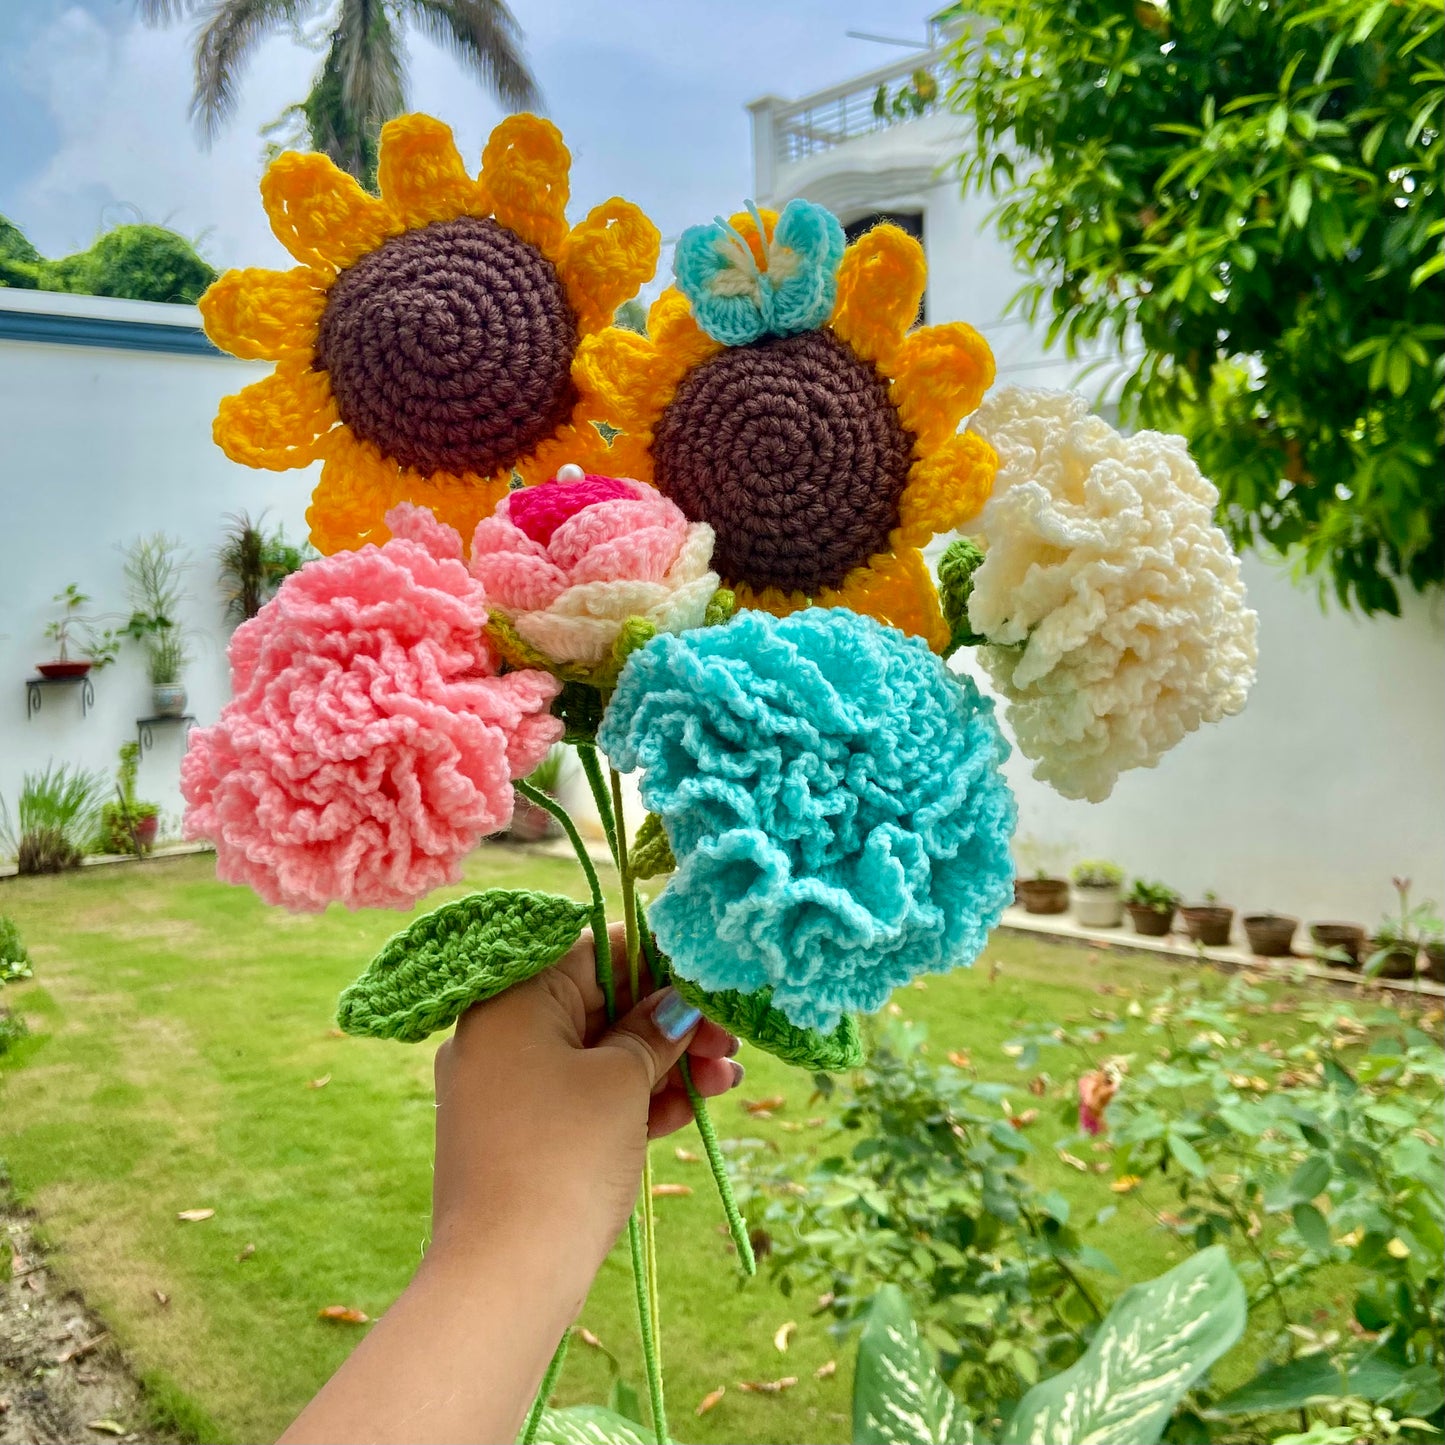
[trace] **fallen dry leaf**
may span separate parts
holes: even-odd
[[[1057,1154],[1061,1161],[1080,1172],[1089,1172],[1089,1167],[1087,1163],[1067,1151],[1060,1149]]]
[[[1001,1047],[1004,1054],[1009,1057],[1014,1058],[1020,1057],[1024,1051],[1024,1046],[1019,1044],[1006,1044]]]
[[[213,1218],[216,1212],[214,1208],[196,1208],[178,1211],[177,1220],[188,1222],[200,1222]]]
[[[171,1297],[164,1291],[156,1288],[151,1291],[159,1306],[164,1307],[168,1306]]]
[[[327,1037],[340,1039],[346,1037],[344,1030],[334,1027],[327,1031]]]
[[[946,1055],[948,1063],[959,1069],[968,1070],[972,1068],[971,1056],[967,1051],[953,1050]]]
[[[819,1313],[828,1309],[835,1303],[836,1295],[832,1292],[828,1292],[819,1295],[816,1301],[814,1313]]]
[[[762,1115],[769,1114],[784,1107],[786,1103],[785,1096],[778,1095],[756,1100],[746,1100],[742,1102],[742,1108],[751,1115]]]
[[[683,1148],[679,1147],[674,1150],[675,1157],[679,1162],[688,1163],[698,1163],[702,1162],[701,1156],[694,1152]]]
[[[1048,1079],[1046,1075],[1040,1074],[1033,1077],[1028,1084],[1028,1091],[1036,1097],[1042,1097],[1046,1094],[1048,1087]]]
[[[814,1377],[820,1380],[830,1378],[836,1374],[837,1366],[836,1360],[830,1359],[818,1367],[814,1372]]]
[[[674,1183],[660,1183],[652,1185],[651,1194],[653,1198],[666,1197],[683,1197],[690,1196],[693,1192],[692,1187],[686,1184]]]
[[[349,1324],[361,1324],[369,1322],[370,1317],[361,1310],[341,1305],[332,1305],[321,1308],[318,1312],[318,1318],[329,1322]]]
[[[305,1087],[309,1089],[315,1090],[323,1088],[330,1082],[332,1077],[330,1072],[318,1078],[307,1081]]]
[[[789,1320],[780,1326],[775,1333],[773,1339],[774,1348],[780,1353],[786,1353],[789,1347],[791,1335],[795,1332],[797,1326],[796,1321]]]
[[[111,1419],[106,1418],[87,1423],[86,1429],[115,1436],[121,1436],[127,1434],[126,1427]]]
[[[741,1391],[748,1393],[763,1394],[779,1394],[796,1385],[798,1381],[797,1377],[784,1377],[778,1380],[766,1381],[743,1381],[737,1383],[737,1388]]]
[[[726,1386],[720,1386],[705,1395],[695,1408],[694,1414],[699,1417],[704,1416],[719,1404],[726,1392]]]
[[[242,1262],[253,1256],[256,1252],[256,1247],[254,1243],[247,1243],[237,1255],[236,1258],[237,1262]]]
[[[1028,1128],[1039,1119],[1039,1110],[1035,1108],[1029,1108],[1018,1114],[1009,1116],[1009,1122],[1016,1129]]]
[[[804,1121],[807,1128],[815,1128],[822,1127],[828,1123],[827,1116],[813,1116]]]
[[[1111,1190],[1117,1194],[1127,1194],[1138,1188],[1143,1182],[1140,1176],[1129,1174],[1115,1179],[1110,1186]]]
[[[903,1016],[903,1010],[897,1003],[891,1002],[886,1007],[886,1012],[892,1017],[898,1018]]]
[[[778,1126],[782,1131],[795,1133],[803,1131],[804,1126],[801,1122],[784,1120],[779,1122]]]
[[[109,1331],[103,1331],[88,1340],[77,1344],[70,1349],[57,1356],[57,1364],[62,1364],[81,1359],[90,1354],[109,1337]]]

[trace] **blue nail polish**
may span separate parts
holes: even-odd
[[[697,1025],[701,1018],[701,1011],[687,1003],[674,988],[669,987],[654,1010],[653,1019],[660,1032],[671,1042],[678,1042]]]

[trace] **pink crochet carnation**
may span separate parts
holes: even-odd
[[[265,900],[297,910],[319,910],[335,899],[352,906],[407,908],[433,888],[458,880],[463,859],[479,840],[511,820],[514,779],[531,771],[562,732],[548,710],[559,683],[544,671],[516,671],[500,677],[482,632],[487,619],[484,589],[466,572],[458,535],[420,508],[400,507],[387,514],[392,540],[315,561],[287,580],[273,600],[236,631],[230,649],[234,695],[215,726],[193,732],[182,770],[186,836],[214,840],[221,879],[248,884]]]
[[[510,493],[475,529],[470,570],[483,586],[491,609],[509,616],[520,639],[556,664],[596,665],[609,656],[625,622],[636,616],[652,622],[660,632],[680,632],[700,625],[720,579],[709,568],[715,538],[709,525],[690,523],[679,507],[652,488],[633,480],[590,476],[574,481],[552,481]]]

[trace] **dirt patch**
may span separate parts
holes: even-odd
[[[0,1195],[0,1445],[74,1445],[78,1442],[163,1440],[171,1437],[146,1430],[147,1408],[142,1389],[105,1326],[77,1294],[56,1282],[34,1233],[34,1218]]]

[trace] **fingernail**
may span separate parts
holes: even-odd
[[[669,986],[654,1009],[653,1019],[660,1032],[671,1042],[677,1042],[694,1029],[701,1020],[700,1010],[686,1002],[674,988]]]
[[[746,1076],[746,1070],[744,1065],[734,1060],[731,1061],[734,1074],[733,1080],[728,1089],[734,1089],[741,1085]]]
[[[741,1046],[741,1041],[736,1035],[728,1034],[729,1043],[725,1053],[729,1057],[735,1056],[738,1052]]]

